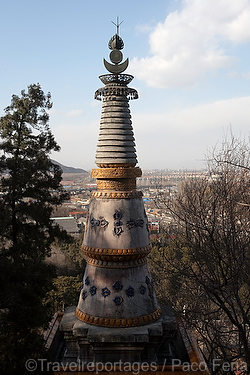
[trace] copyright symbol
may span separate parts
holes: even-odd
[[[33,359],[28,359],[25,364],[25,366],[26,370],[31,371],[35,371],[37,368],[37,361]]]

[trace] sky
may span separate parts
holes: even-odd
[[[50,128],[61,148],[60,153],[53,153],[50,157],[65,165],[90,170],[96,167],[94,162],[99,129],[102,103],[94,99],[94,92],[103,85],[98,76],[108,73],[103,64],[103,58],[109,61],[108,41],[116,32],[115,24],[118,16],[121,23],[119,33],[124,42],[123,59],[129,58],[129,66],[125,73],[134,75],[134,80],[128,85],[138,91],[140,99],[130,101],[130,106],[139,166],[144,170],[153,169],[165,169],[198,170],[204,168],[207,153],[232,132],[234,136],[248,139],[250,127],[250,0],[96,0],[9,0],[0,2],[0,115],[4,115],[4,108],[9,105],[13,94],[17,95],[30,84],[39,83],[45,93],[51,92],[54,107],[50,110]]]

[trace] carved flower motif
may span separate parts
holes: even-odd
[[[132,229],[134,227],[139,227],[137,226],[143,227],[144,221],[143,219],[139,218],[135,220],[131,219],[127,222],[127,225],[129,229]]]
[[[149,284],[148,287],[148,294],[151,299],[153,298],[154,290],[154,288],[152,284]]]
[[[146,286],[145,288],[142,284],[139,289],[140,294],[144,295],[146,292]]]
[[[143,219],[139,218],[135,220],[135,226],[138,226],[143,227],[144,221]]]
[[[134,288],[130,286],[128,287],[130,288],[126,289],[126,293],[128,297],[133,297],[134,295]]]
[[[122,227],[114,227],[114,233],[116,236],[120,236],[123,232],[123,231]]]
[[[92,295],[92,296],[96,294],[96,292],[97,288],[95,286],[91,286],[89,290],[91,295]]]
[[[127,225],[129,229],[132,229],[135,225],[134,220],[129,220],[128,222],[127,220]]]
[[[82,294],[82,299],[85,300],[87,296],[87,291],[83,291]]]
[[[110,291],[107,287],[103,287],[105,288],[102,288],[102,295],[105,299],[109,294],[110,296]]]
[[[100,225],[103,229],[104,228],[110,223],[108,221],[103,218],[100,220]]]
[[[91,226],[99,226],[100,224],[100,220],[96,220],[95,218],[92,218],[90,221]]]
[[[116,306],[117,305],[121,305],[123,301],[123,298],[120,296],[116,296],[113,300]]]
[[[115,291],[119,291],[122,290],[123,286],[120,281],[116,281],[113,285],[113,287]]]
[[[113,216],[115,220],[120,220],[121,219],[123,215],[122,215],[121,211],[117,210],[115,210],[115,212]]]

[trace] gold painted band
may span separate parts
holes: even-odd
[[[84,257],[86,261],[88,264],[96,267],[107,268],[129,268],[138,267],[143,265],[147,263],[147,259],[146,257],[132,261],[117,262],[117,261],[112,262],[110,261],[104,261],[91,258],[85,255]]]
[[[76,312],[75,312],[78,319],[87,323],[90,324],[103,327],[134,327],[148,324],[158,319],[161,315],[161,309],[160,307],[155,311],[147,315],[142,316],[133,318],[124,318],[120,319],[106,318],[92,316],[83,312],[77,308],[76,307]]]
[[[124,178],[120,178],[115,179],[98,179],[96,180],[97,186],[97,190],[106,190],[123,191],[128,191],[135,190],[136,188],[136,179]]]
[[[116,192],[104,191],[93,191],[92,194],[92,198],[114,199],[122,199],[141,198],[143,195],[144,194],[140,191],[134,190],[132,191],[120,191]]]
[[[141,177],[142,173],[141,169],[139,167],[131,168],[123,168],[119,167],[121,168],[106,168],[92,169],[91,174],[92,178],[107,179],[128,178],[132,178]]]
[[[144,258],[145,257],[150,253],[152,246],[150,243],[149,245],[148,245],[144,247],[125,249],[115,249],[99,248],[91,247],[84,245],[81,246],[81,247],[87,257],[98,260],[112,262],[117,262],[132,261],[138,259]]]
[[[110,168],[117,167],[121,168],[122,167],[126,168],[133,167],[137,164],[135,163],[98,163],[97,161],[96,165],[100,168]]]

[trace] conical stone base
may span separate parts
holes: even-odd
[[[78,318],[91,324],[109,327],[118,327],[139,326],[155,320],[161,315],[158,307],[153,284],[146,260],[146,256],[151,248],[147,224],[147,218],[142,199],[142,197],[125,199],[92,198],[89,209],[89,215],[82,248],[83,248],[88,265],[87,265],[83,279],[82,288],[76,313]]]
[[[147,264],[139,267],[119,269],[117,268],[99,268],[95,266],[88,265],[85,272],[81,297],[79,301],[76,314],[78,318],[88,323],[106,327],[121,327],[138,326],[149,323],[159,317],[159,312],[150,274]]]

